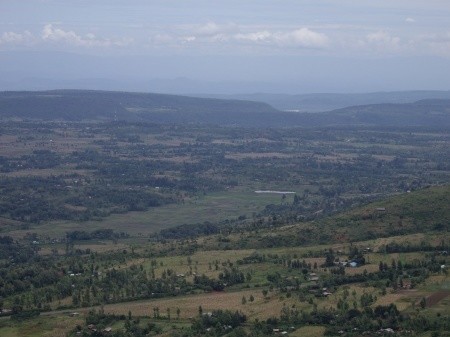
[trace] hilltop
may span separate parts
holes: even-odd
[[[241,123],[257,113],[259,118],[250,118],[257,123],[261,116],[264,121],[268,122],[275,117],[278,111],[267,104],[258,102],[235,100],[207,99],[173,95],[149,93],[137,93],[79,90],[56,90],[52,91],[32,92],[6,92],[0,93],[0,119],[44,120],[87,121],[106,120],[143,121],[161,123],[205,123],[228,124]]]
[[[387,103],[352,106],[331,111],[318,113],[307,113],[280,111],[265,103],[253,101],[192,97],[150,93],[137,93],[79,90],[56,90],[37,92],[0,92],[0,120],[91,121],[116,121],[149,122],[163,124],[211,124],[227,126],[254,127],[292,127],[365,126],[392,127],[417,126],[436,127],[450,127],[450,99],[432,99],[422,100],[412,103]]]
[[[292,95],[288,94],[259,93],[249,94],[223,95],[199,95],[199,97],[204,97],[226,99],[238,99],[264,102],[280,110],[304,112],[322,112],[345,108],[351,106],[388,103],[395,104],[413,103],[420,100],[429,99],[450,99],[450,91],[437,91],[418,90],[414,91],[403,91],[383,92],[361,93],[323,93],[301,94]]]

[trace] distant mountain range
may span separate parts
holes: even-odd
[[[296,95],[263,93],[228,95],[222,95],[200,94],[195,96],[209,98],[232,99],[238,99],[264,102],[269,104],[279,110],[303,112],[320,112],[333,110],[356,105],[362,105],[388,103],[400,104],[403,103],[411,103],[425,99],[450,99],[450,91],[424,91],[405,91],[383,92],[347,94],[331,93],[301,94]]]
[[[388,103],[356,105],[325,112],[307,113],[280,111],[263,102],[233,99],[204,98],[161,94],[79,90],[54,90],[46,91],[0,92],[0,120],[50,120],[73,121],[110,121],[117,120],[162,123],[192,123],[226,125],[253,127],[288,127],[292,126],[307,127],[348,126],[392,126],[396,127],[407,126],[450,127],[450,99],[425,99],[410,103]],[[386,93],[386,98],[395,97],[399,100],[425,95],[425,92],[409,92],[400,94]],[[324,101],[333,101],[337,96],[322,94]],[[443,97],[449,92],[440,92]],[[380,93],[379,100],[384,96]],[[363,96],[357,96],[360,100]],[[315,99],[320,100],[318,95]]]
[[[56,120],[78,121],[85,120],[112,120],[143,121],[159,123],[196,123],[237,124],[246,123],[253,119],[258,124],[260,119],[264,123],[277,122],[279,111],[265,103],[247,101],[189,97],[185,96],[147,93],[138,93],[80,90],[51,90],[53,91],[17,92],[0,92],[0,119]]]
[[[426,126],[430,127],[437,126],[450,126],[450,99],[424,99],[413,103],[395,104],[376,104],[352,106],[323,113],[316,114],[324,118],[318,120],[319,124],[324,123],[326,119],[330,123],[334,122],[335,124],[346,125],[358,124],[388,126]]]

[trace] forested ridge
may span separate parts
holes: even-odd
[[[419,100],[412,103],[401,103],[358,105],[341,108],[333,111],[312,113],[304,112],[280,111],[265,103],[247,100],[229,99],[203,98],[151,93],[137,93],[79,90],[56,90],[36,92],[0,92],[0,118],[4,120],[20,120],[99,121],[140,121],[167,124],[207,124],[252,127],[292,127],[357,126],[355,125],[392,127],[411,126],[442,127],[450,125],[450,100],[445,98]]]

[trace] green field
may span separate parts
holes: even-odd
[[[151,233],[155,233],[163,229],[179,225],[209,222],[221,222],[227,220],[234,220],[241,216],[251,218],[253,214],[260,212],[266,205],[271,204],[292,203],[293,196],[288,194],[283,201],[280,194],[258,194],[251,190],[244,190],[237,188],[221,192],[214,192],[199,196],[180,204],[171,204],[149,209],[143,212],[129,212],[125,214],[114,214],[98,221],[72,222],[63,221],[44,223],[25,230],[18,230],[9,232],[15,237],[21,237],[26,233],[31,231],[43,236],[58,237],[64,236],[66,232],[74,230],[94,230],[104,228],[109,228],[119,232],[125,232],[135,236],[146,236]]]

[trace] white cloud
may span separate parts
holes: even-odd
[[[46,24],[43,29],[41,36],[44,41],[63,42],[77,46],[107,46],[110,44],[108,40],[100,40],[96,39],[94,34],[90,33],[83,37],[77,34],[73,31],[66,31],[62,29],[53,27],[53,24]]]
[[[273,34],[268,31],[258,31],[260,32],[244,33],[239,33],[234,35],[233,38],[237,40],[255,42],[269,42],[274,39],[273,38]]]
[[[278,32],[271,32],[267,30],[249,33],[240,33],[235,35],[234,38],[241,41],[248,41],[256,43],[262,43],[270,45],[293,47],[312,48],[323,48],[327,46],[329,42],[328,37],[324,34],[313,31],[307,28],[302,28],[284,32],[276,31]]]
[[[196,37],[194,36],[185,36],[187,37],[183,37],[182,40],[182,41],[186,43],[195,41],[196,39]]]
[[[42,40],[48,42],[62,42],[73,46],[88,47],[104,47],[117,46],[122,47],[130,44],[134,41],[131,39],[122,39],[118,40],[104,39],[97,38],[93,33],[88,33],[83,36],[79,35],[73,31],[66,31],[60,28],[53,27],[53,24],[46,24],[43,29],[41,35]]]
[[[217,24],[213,22],[209,22],[204,25],[199,26],[196,30],[198,32],[196,33],[207,35],[213,35],[218,33],[222,31],[223,29]]]
[[[92,33],[88,33],[83,36],[78,34],[73,31],[67,31],[56,27],[52,24],[45,24],[39,35],[33,35],[30,31],[25,31],[22,33],[12,32],[12,31],[0,33],[0,45],[31,46],[48,43],[63,43],[69,46],[78,47],[108,47],[113,46],[120,47],[127,46],[133,43],[133,39],[129,38],[117,39],[101,39]]]
[[[319,48],[326,47],[329,41],[328,37],[324,34],[312,31],[307,28],[302,28],[291,32],[284,36],[284,37],[288,42],[292,42],[296,45],[305,46],[303,47]]]
[[[211,22],[201,25],[183,25],[170,27],[166,27],[163,31],[155,32],[149,39],[152,46],[159,47],[176,47],[180,44],[188,44],[194,46],[212,47],[215,46],[220,48],[225,47],[262,46],[277,48],[289,47],[312,48],[323,48],[328,46],[329,39],[325,34],[314,31],[308,28],[300,28],[296,29],[279,27],[275,29],[272,27],[238,25],[234,23],[219,24]]]
[[[416,21],[416,20],[410,17],[409,17],[405,19],[405,22],[410,23],[415,23]]]
[[[34,36],[28,31],[24,31],[23,33],[9,32],[4,32],[0,37],[0,44],[29,44],[33,42],[34,40]]]
[[[398,52],[401,48],[400,42],[400,38],[395,36],[391,36],[390,34],[385,31],[376,31],[378,32],[371,33],[366,36],[366,41],[369,46],[374,48],[381,52]]]
[[[197,36],[204,36],[204,37],[235,33],[240,31],[239,26],[234,23],[217,24],[217,23],[210,21],[205,24],[195,25],[190,25],[179,27],[191,32]]]

